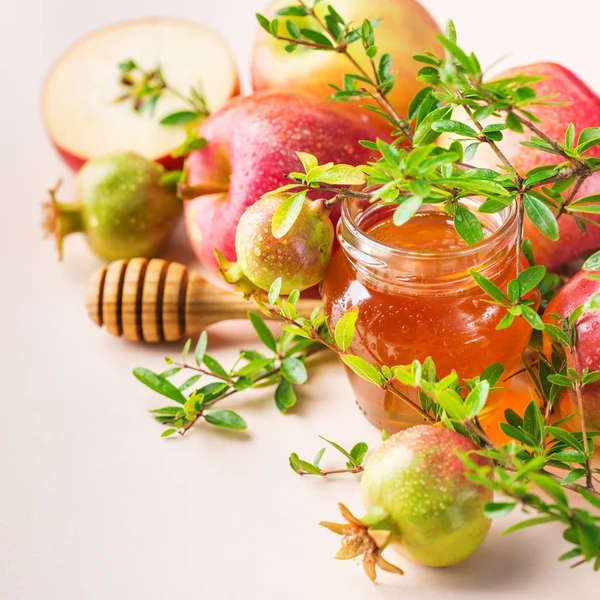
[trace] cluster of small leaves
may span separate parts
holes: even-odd
[[[361,40],[365,56],[372,61],[378,52],[372,22],[366,21],[358,30],[347,23],[328,5],[323,12],[330,17],[324,20],[304,3],[284,8],[282,15],[298,16],[311,23],[313,28],[300,31],[311,31],[329,40],[326,48],[347,54],[352,72],[344,76],[344,88],[338,88],[334,97],[345,100],[370,96],[378,100],[378,106],[365,107],[381,114],[397,127],[397,140],[390,144],[381,140],[360,142],[381,156],[378,160],[362,167],[366,176],[366,185],[379,187],[378,191],[371,194],[371,201],[380,200],[399,205],[393,219],[398,226],[406,223],[425,204],[442,204],[445,211],[451,215],[458,235],[468,244],[480,243],[486,234],[481,220],[487,215],[505,210],[516,202],[519,206],[519,227],[521,236],[524,212],[541,233],[553,241],[559,237],[558,216],[571,215],[581,229],[597,222],[585,215],[600,214],[600,194],[577,199],[577,193],[584,180],[600,168],[600,160],[586,154],[600,144],[600,128],[587,128],[577,133],[572,125],[567,128],[564,141],[552,140],[538,128],[539,121],[532,112],[536,106],[558,104],[553,96],[538,96],[534,86],[541,78],[521,75],[483,82],[483,71],[476,56],[458,46],[455,28],[450,21],[445,36],[438,36],[446,54],[442,58],[430,52],[413,57],[422,65],[417,78],[425,86],[415,96],[406,115],[400,118],[384,96],[393,84],[394,74],[389,55],[383,54],[378,65],[373,63],[373,73],[363,70],[347,52],[343,36],[350,35],[353,41]],[[549,153],[549,164],[520,175],[499,149],[505,130],[520,132],[527,130],[533,135],[522,144]],[[498,170],[475,168],[467,164],[482,143],[490,146],[498,156]],[[259,22],[271,34],[283,40],[278,19],[270,21],[259,15]],[[471,125],[452,119],[455,107],[463,107],[471,121]],[[322,51],[326,44],[314,41],[305,35],[297,42]],[[441,148],[434,143],[443,134],[454,137],[448,148]],[[340,189],[340,196],[353,195],[351,191]],[[481,123],[491,117],[498,121],[491,124]],[[346,181],[331,184],[345,186]],[[332,29],[337,22],[341,30]]]
[[[572,507],[563,488],[568,488],[577,492],[590,504],[594,511],[600,508],[600,496],[591,485],[584,486],[577,484],[578,480],[587,477],[586,452],[593,452],[593,441],[600,433],[587,433],[585,442],[582,433],[570,433],[562,427],[573,415],[547,426],[536,401],[532,401],[527,407],[522,418],[510,410],[505,412],[506,422],[500,424],[502,431],[514,440],[502,446],[485,448],[475,453],[494,461],[494,467],[477,465],[467,454],[461,456],[469,470],[466,475],[468,479],[505,497],[507,501],[488,503],[485,508],[486,515],[491,518],[504,517],[518,507],[535,511],[537,516],[520,521],[507,529],[504,533],[509,533],[533,526],[555,522],[564,525],[564,539],[572,544],[573,548],[561,556],[559,560],[579,558],[584,562],[593,561],[595,570],[600,569],[600,517],[594,515],[588,510]],[[553,475],[547,468],[559,469],[565,473],[560,476]],[[550,501],[534,492],[534,487],[540,488]],[[600,473],[600,469],[591,469],[594,479]]]
[[[292,469],[297,473],[301,475],[315,475],[324,476],[335,473],[361,473],[364,469],[363,464],[363,460],[368,450],[368,445],[364,442],[357,442],[351,449],[347,450],[338,444],[321,436],[318,436],[344,456],[346,460],[346,469],[337,469],[333,471],[324,471],[320,466],[321,460],[327,447],[322,447],[317,453],[312,462],[300,459],[296,453],[292,453],[289,458],[289,462]]]
[[[522,417],[512,410],[505,411],[506,422],[500,423],[500,429],[513,441],[501,446],[495,446],[481,427],[478,417],[486,407],[489,392],[496,391],[505,369],[499,362],[491,365],[479,376],[461,382],[455,371],[439,379],[432,359],[428,358],[422,363],[415,360],[410,365],[390,366],[373,365],[359,356],[347,353],[353,342],[359,310],[354,306],[340,318],[331,336],[321,338],[306,320],[293,318],[276,310],[280,302],[275,285],[270,294],[271,307],[261,306],[272,316],[280,316],[288,331],[300,331],[335,351],[346,365],[362,378],[403,398],[432,423],[438,422],[474,441],[481,449],[478,453],[494,461],[494,468],[479,466],[467,456],[463,456],[471,480],[492,489],[507,498],[507,502],[490,502],[484,510],[489,517],[505,516],[518,506],[537,511],[538,516],[514,525],[507,532],[538,524],[558,522],[565,526],[565,537],[574,547],[560,559],[579,558],[583,561],[595,561],[595,568],[600,567],[600,518],[583,509],[571,507],[563,487],[577,491],[595,508],[600,508],[600,495],[594,487],[594,480],[600,473],[600,469],[592,468],[590,460],[594,449],[594,440],[600,433],[571,433],[562,427],[573,415],[550,424],[551,409],[559,396],[563,384],[584,386],[600,379],[600,373],[585,371],[580,375],[566,367],[564,352],[556,351],[550,359],[540,355],[537,384],[542,388],[540,397],[548,409],[543,416],[537,400],[530,401]],[[345,469],[324,470],[319,466],[324,450],[320,450],[312,462],[301,459],[295,453],[290,456],[290,465],[297,473],[323,476],[335,473],[362,471],[362,462],[367,445],[359,444],[349,451],[325,439],[348,459]],[[545,274],[541,269],[525,270],[519,283],[519,298],[535,287]],[[571,333],[558,326],[553,326],[552,333],[570,348],[574,341]],[[418,392],[421,406],[417,407],[401,390],[412,389]],[[538,485],[551,499],[550,503],[532,490]],[[561,470],[565,473],[559,477],[549,473],[548,468]],[[565,326],[572,332],[577,312]],[[585,486],[576,483],[585,477]]]
[[[323,189],[328,190],[330,186],[336,185],[351,186],[364,184],[366,180],[364,173],[358,168],[348,165],[336,165],[332,162],[320,165],[316,157],[309,153],[297,151],[296,154],[305,172],[293,172],[288,175],[294,182],[267,193],[265,196],[279,195],[285,193],[289,194],[288,198],[277,208],[272,219],[272,232],[275,238],[280,239],[288,233],[301,211],[309,189]],[[306,188],[296,192],[299,187]]]
[[[160,99],[166,92],[177,97],[190,108],[170,113],[160,119],[160,124],[166,126],[185,126],[194,124],[210,114],[205,97],[200,86],[191,88],[187,96],[170,86],[167,82],[159,66],[147,71],[142,68],[132,59],[127,59],[118,64],[120,75],[119,81],[124,93],[116,99],[116,102],[130,101],[133,109],[139,113],[147,112],[150,116],[154,115],[157,104]]]
[[[553,279],[546,279],[546,268],[542,266],[532,266],[519,273],[516,278],[508,282],[506,292],[502,291],[494,282],[474,270],[469,271],[472,277],[478,285],[490,298],[483,301],[505,308],[508,311],[496,327],[497,330],[505,329],[511,325],[516,317],[521,317],[535,329],[540,331],[545,329],[545,325],[541,318],[534,308],[535,302],[532,292],[543,283],[553,283]],[[544,286],[539,290],[544,294],[548,289]]]
[[[296,404],[297,399],[294,387],[306,383],[308,376],[304,360],[318,349],[319,344],[286,330],[280,337],[276,338],[261,317],[253,312],[249,312],[248,317],[264,347],[263,351],[251,350],[242,350],[234,364],[228,369],[206,351],[208,338],[205,331],[201,334],[196,345],[192,363],[188,359],[191,348],[191,339],[186,342],[179,362],[166,358],[169,369],[159,374],[144,368],[133,369],[135,377],[154,391],[176,403],[151,411],[157,421],[168,427],[161,435],[167,437],[178,432],[183,435],[200,419],[211,425],[240,430],[246,429],[247,425],[244,419],[231,409],[213,408],[224,399],[247,389],[276,386],[274,395],[275,405],[281,413],[285,413]],[[178,385],[173,382],[174,377],[180,378],[182,373],[189,376]]]
[[[295,51],[300,45],[323,51],[344,53],[354,62],[347,50],[352,45],[361,46],[364,53],[370,63],[372,74],[368,74],[355,62],[356,72],[343,75],[343,86],[331,85],[334,90],[333,99],[340,101],[353,101],[359,99],[378,97],[384,98],[393,88],[396,75],[391,71],[391,54],[381,53],[375,43],[374,31],[381,19],[364,19],[358,26],[344,19],[332,5],[325,5],[319,17],[316,7],[320,0],[312,6],[302,1],[280,8],[276,13],[276,17],[271,20],[260,14],[256,15],[259,24],[269,34],[286,43],[285,50],[290,53]],[[396,126],[397,122],[386,113],[375,106],[365,105],[366,109],[379,113]]]

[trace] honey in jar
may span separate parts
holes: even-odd
[[[340,248],[333,258],[323,284],[324,307],[332,329],[344,313],[354,306],[360,308],[354,338],[349,351],[376,365],[407,365],[416,359],[422,362],[429,356],[434,360],[440,378],[456,370],[461,380],[479,375],[492,363],[502,362],[506,376],[518,370],[522,353],[527,345],[532,328],[522,319],[518,317],[508,329],[495,329],[507,310],[485,301],[487,297],[470,276],[469,270],[474,269],[503,289],[516,275],[517,216],[513,207],[496,214],[478,214],[485,231],[484,241],[468,246],[456,233],[452,219],[440,205],[426,205],[406,224],[397,227],[393,222],[394,206],[378,203],[371,205],[362,200],[350,199],[344,203],[338,229]],[[422,422],[422,418],[402,400],[347,371],[358,404],[368,419],[379,428],[392,432]],[[489,434],[498,440],[500,432],[497,423],[511,399],[511,380],[507,380],[503,390],[492,393],[482,421]],[[415,391],[396,383],[397,387],[418,404],[418,399]],[[519,403],[528,402],[528,395],[519,393]],[[513,401],[510,408],[519,409]]]

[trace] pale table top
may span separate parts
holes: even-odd
[[[40,80],[54,57],[71,42],[98,25],[144,15],[167,14],[201,20],[222,31],[232,45],[240,65],[246,66],[253,36],[254,16],[263,0],[182,1],[167,5],[157,0],[78,2],[71,0],[32,0],[3,6],[1,49],[0,152],[4,214],[1,247],[0,349],[2,370],[0,456],[0,599],[5,600],[62,600],[153,599],[172,597],[223,599],[387,598],[498,599],[598,598],[599,577],[587,566],[572,570],[555,559],[566,548],[556,528],[530,529],[505,538],[498,535],[511,519],[496,524],[478,554],[453,569],[427,569],[396,559],[407,570],[404,579],[382,574],[377,585],[370,584],[358,564],[331,560],[339,540],[316,524],[321,519],[336,520],[338,500],[360,513],[358,481],[350,477],[324,480],[297,477],[287,466],[290,451],[311,456],[319,446],[318,433],[347,444],[362,440],[376,446],[380,435],[358,412],[341,368],[333,358],[311,368],[311,382],[302,389],[298,409],[283,417],[275,410],[270,391],[243,394],[233,403],[250,423],[249,433],[238,435],[201,427],[184,439],[160,440],[160,428],[146,412],[161,401],[130,375],[135,365],[160,369],[164,354],[175,354],[180,346],[152,347],[123,343],[94,328],[87,320],[82,301],[82,284],[98,264],[80,239],[67,241],[65,262],[58,265],[50,243],[41,240],[39,204],[57,176],[67,176],[67,191],[72,179],[44,136],[39,111]],[[467,46],[475,48],[487,63],[508,53],[507,66],[544,59],[564,61],[600,90],[595,52],[599,7],[592,1],[508,0],[483,9],[480,0],[425,1],[440,22],[452,15]],[[234,322],[211,329],[211,352],[227,363],[239,347],[251,345],[252,331]],[[192,261],[182,231],[169,256]]]

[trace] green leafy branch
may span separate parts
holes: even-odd
[[[560,427],[568,418],[549,425],[535,399],[529,403],[522,417],[510,409],[505,412],[506,422],[500,424],[501,430],[514,441],[500,446],[495,445],[479,424],[479,416],[486,406],[489,392],[496,389],[504,371],[501,364],[493,364],[479,376],[461,383],[455,371],[439,380],[433,361],[429,358],[422,364],[418,361],[402,366],[373,365],[358,356],[347,353],[353,341],[358,314],[356,307],[344,314],[330,335],[323,330],[318,310],[308,319],[298,317],[293,307],[278,296],[279,282],[275,281],[269,295],[269,306],[256,297],[259,308],[269,315],[283,321],[285,330],[321,343],[337,353],[342,361],[360,377],[401,397],[430,422],[450,428],[470,438],[482,449],[477,452],[494,460],[493,474],[488,468],[477,466],[468,456],[462,458],[469,469],[468,477],[502,494],[509,501],[488,503],[485,510],[489,517],[505,516],[517,506],[537,512],[538,516],[511,527],[507,532],[533,525],[560,521],[565,527],[565,537],[574,547],[560,559],[575,558],[600,564],[600,518],[583,509],[571,507],[562,487],[577,492],[594,508],[600,508],[600,494],[593,484],[600,469],[592,469],[588,459],[593,454],[593,441],[600,433],[585,433],[570,433]],[[320,449],[312,462],[301,459],[295,453],[290,456],[290,465],[297,473],[324,476],[336,473],[359,473],[367,445],[357,444],[350,452],[333,442],[326,440],[348,460],[345,469],[324,470],[319,466],[324,450]],[[533,288],[544,274],[540,269],[522,271],[518,282],[522,289]],[[580,376],[566,371],[571,381],[593,382],[600,374],[592,376],[587,372]],[[417,390],[421,407],[412,402],[398,386]],[[536,485],[552,498],[550,503],[531,490]],[[563,381],[550,374],[546,378],[547,384],[560,386]],[[557,477],[549,468],[563,470],[565,474]],[[584,486],[576,482],[583,477],[587,480]]]
[[[364,442],[357,442],[351,449],[347,450],[338,444],[321,436],[318,436],[343,455],[346,459],[346,468],[342,468],[333,470],[325,470],[321,469],[320,464],[322,458],[326,450],[325,446],[319,450],[312,462],[300,459],[296,453],[292,453],[289,458],[289,462],[292,469],[297,473],[301,475],[315,475],[324,476],[343,473],[352,473],[356,474],[364,471],[363,460],[368,450],[368,445]]]
[[[355,72],[344,75],[343,87],[331,86],[334,90],[333,99],[341,101],[350,101],[368,98],[372,99],[376,105],[364,105],[364,108],[382,116],[397,130],[397,134],[402,136],[408,140],[412,140],[412,133],[407,123],[401,117],[387,98],[394,85],[395,75],[392,71],[391,55],[387,53],[381,54],[375,43],[374,30],[380,21],[364,19],[359,28],[344,19],[332,5],[326,5],[323,18],[318,16],[315,8],[319,0],[312,6],[301,0],[294,4],[280,8],[271,21],[261,14],[256,15],[258,22],[265,31],[277,39],[286,42],[285,51],[292,53],[300,45],[320,51],[334,52],[345,55]],[[349,46],[362,46],[370,66],[370,71],[364,69],[349,51]]]
[[[188,360],[191,348],[191,340],[187,341],[183,349],[180,362],[165,358],[169,368],[159,375],[145,368],[136,368],[133,372],[136,378],[155,392],[175,402],[175,404],[152,410],[155,420],[168,428],[161,435],[167,437],[176,433],[183,435],[201,419],[211,425],[237,430],[247,429],[246,421],[234,411],[214,407],[236,393],[252,388],[276,386],[274,395],[275,405],[281,413],[285,413],[295,405],[297,400],[294,386],[304,384],[308,377],[305,362],[308,357],[320,350],[320,345],[290,332],[284,332],[279,338],[275,337],[262,319],[256,313],[250,312],[248,317],[265,349],[260,352],[253,350],[242,350],[232,366],[228,369],[206,352],[208,339],[206,331],[201,334],[195,347],[192,362]],[[179,385],[174,384],[171,378],[179,377],[183,372],[189,376]],[[211,381],[197,388],[198,382],[208,377]]]
[[[450,21],[445,35],[438,38],[445,51],[444,58],[428,53],[413,57],[422,65],[417,78],[425,87],[416,94],[404,119],[394,115],[389,106],[371,107],[396,125],[399,138],[391,144],[378,140],[361,143],[380,155],[379,160],[360,167],[366,176],[365,186],[376,186],[379,191],[369,193],[370,199],[398,205],[393,219],[396,225],[403,225],[426,204],[442,204],[445,211],[452,216],[457,233],[468,245],[480,242],[485,238],[480,216],[502,211],[513,204],[517,205],[517,274],[521,269],[521,254],[525,214],[542,234],[555,242],[559,236],[558,218],[564,215],[573,217],[580,229],[597,222],[592,217],[600,213],[600,195],[576,198],[583,182],[600,168],[600,160],[586,154],[600,143],[600,128],[587,128],[577,133],[572,125],[566,129],[564,140],[553,140],[539,128],[539,119],[530,111],[539,105],[558,105],[553,96],[538,96],[533,85],[542,78],[521,75],[488,82],[483,81],[483,71],[476,56],[459,47],[454,26]],[[291,21],[282,21],[292,37],[288,50],[292,52],[299,43],[316,49],[345,53],[349,44],[360,46],[368,59],[379,56],[372,21],[365,21],[360,28],[352,28],[330,5],[324,9],[325,19],[321,20],[305,2],[282,8],[277,16],[305,19],[314,25],[314,29],[300,29]],[[563,161],[533,169],[523,174],[518,173],[500,148],[504,130],[520,132],[528,130],[532,136],[522,144],[545,152]],[[343,89],[337,89],[335,97],[342,101],[371,95],[362,85],[387,93],[393,84],[393,71],[388,55],[383,54],[378,65],[373,63],[374,73],[386,72],[385,81],[365,71],[346,75]],[[474,168],[464,162],[471,159],[481,144],[487,144],[496,154],[499,161],[498,170]],[[339,192],[332,201],[348,196],[364,197],[365,191],[339,189],[351,185],[342,178],[328,186],[328,191]],[[279,17],[270,21],[259,15],[259,22],[270,34],[283,39]],[[452,119],[456,107],[464,109],[473,126]],[[442,133],[456,136],[447,149],[434,145]],[[307,188],[316,186],[305,177],[291,174],[296,183]],[[489,117],[501,119],[500,123],[484,124]],[[403,137],[411,140],[409,144],[398,144]],[[484,202],[466,200],[484,197]],[[322,167],[315,164],[310,169]]]
[[[188,109],[169,113],[160,119],[160,124],[166,126],[185,126],[195,124],[201,119],[206,118],[210,113],[205,97],[200,86],[191,88],[189,94],[185,94],[168,84],[160,67],[146,71],[131,59],[126,59],[118,64],[120,75],[119,82],[124,91],[122,95],[117,98],[115,102],[122,102],[127,101],[131,102],[133,110],[139,113],[148,112],[150,116],[154,114],[158,101],[167,93],[177,98],[187,105]]]

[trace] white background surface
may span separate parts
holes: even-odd
[[[39,91],[43,75],[55,57],[77,38],[102,25],[127,18],[165,14],[203,21],[223,33],[233,48],[245,81],[255,25],[253,13],[261,8],[262,0],[183,0],[167,3],[156,0],[104,0],[98,3],[69,0],[23,0],[4,3],[0,24],[0,163],[3,216],[0,240],[0,416],[0,600],[151,600],[168,597],[213,599],[396,598],[414,599],[599,598],[600,577],[587,566],[572,571],[554,560],[566,548],[557,529],[532,529],[506,538],[497,535],[508,522],[498,523],[477,555],[453,569],[430,570],[398,560],[407,570],[404,579],[381,575],[378,585],[371,585],[357,564],[331,560],[339,539],[315,524],[321,519],[335,520],[340,499],[360,513],[357,479],[317,480],[295,476],[286,464],[290,450],[311,456],[320,446],[317,433],[350,445],[361,438],[375,446],[380,435],[359,414],[341,370],[333,358],[312,370],[311,383],[302,390],[299,410],[284,418],[276,412],[269,392],[243,395],[234,403],[250,424],[249,434],[233,435],[203,427],[182,439],[160,440],[160,428],[145,412],[159,405],[161,399],[132,379],[131,368],[141,365],[160,370],[163,355],[177,352],[179,346],[157,348],[123,343],[92,327],[84,312],[81,287],[98,264],[80,240],[67,241],[67,261],[58,265],[50,243],[41,241],[39,204],[58,176],[70,176],[45,138],[39,112]],[[454,18],[464,45],[477,51],[485,64],[507,54],[506,66],[551,59],[564,62],[600,91],[597,48],[600,8],[596,0],[548,1],[426,0],[426,4],[440,22]],[[212,330],[210,352],[224,359],[253,338],[237,326],[225,325]],[[172,254],[189,261],[184,238]]]

